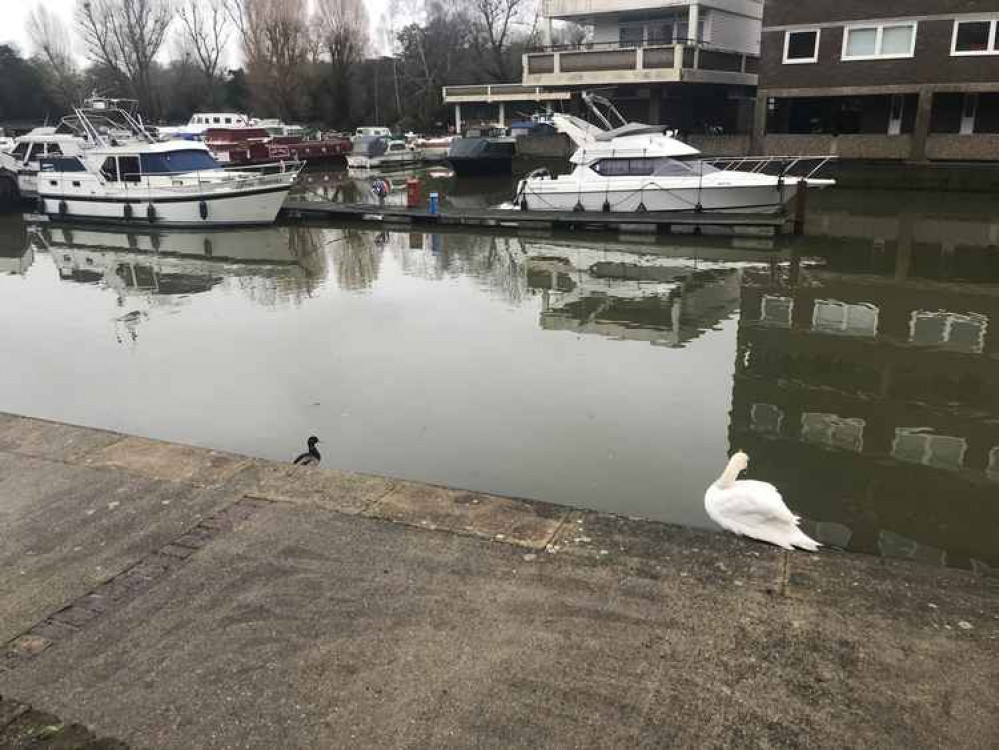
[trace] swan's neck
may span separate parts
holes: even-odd
[[[734,456],[727,465],[724,471],[716,483],[717,487],[724,489],[730,487],[737,479],[741,470],[737,460]]]

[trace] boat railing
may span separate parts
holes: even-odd
[[[101,173],[97,173],[106,185],[122,186],[124,193],[141,187],[146,190],[158,190],[180,192],[187,192],[207,186],[217,187],[232,186],[233,180],[220,180],[219,175],[241,175],[237,180],[238,187],[242,188],[274,182],[281,182],[269,178],[291,174],[297,176],[305,166],[304,160],[284,161],[225,169],[220,167],[208,170],[185,170],[173,172],[138,173],[123,173],[120,180],[109,180]],[[66,180],[78,180],[79,172],[60,172],[41,172],[48,180],[58,174],[62,190]],[[154,182],[154,180],[170,179],[170,183]]]
[[[825,167],[830,163],[839,160],[835,155],[793,155],[791,156],[752,156],[707,158],[700,161],[721,170],[744,172],[782,177],[787,180],[812,179]]]

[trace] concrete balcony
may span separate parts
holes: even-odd
[[[443,87],[443,95],[444,103],[454,104],[467,103],[495,103],[532,101],[537,102],[567,100],[571,98],[571,93],[563,91],[547,91],[537,85],[507,84],[484,84],[480,85],[467,85],[447,86]]]
[[[663,9],[689,6],[698,0],[546,0],[542,8],[544,15],[550,18],[577,20],[610,13],[649,12],[662,11]],[[762,15],[762,3],[757,0],[709,0],[705,4],[711,7],[729,11],[746,17],[759,19]]]
[[[548,49],[525,54],[523,61],[523,85],[528,86],[592,86],[606,84],[671,83],[681,82],[757,86],[759,56],[696,44],[682,43],[623,47],[617,44],[601,44],[591,43],[581,47]]]

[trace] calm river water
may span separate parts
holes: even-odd
[[[308,434],[322,437],[325,465],[710,527],[702,506],[703,490],[720,473],[729,452],[741,447],[752,456],[749,476],[775,482],[820,541],[855,550],[989,572],[999,565],[999,225],[991,197],[838,191],[813,196],[807,237],[786,245],[757,240],[632,239],[579,234],[532,239],[464,234],[382,233],[343,228],[283,227],[215,233],[121,231],[24,225],[18,217],[0,216],[0,409],[286,461],[302,450]],[[486,204],[508,197],[510,183],[429,181],[453,203]],[[310,195],[365,196],[364,182],[349,186],[340,175],[312,173],[306,186]]]

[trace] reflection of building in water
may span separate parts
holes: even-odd
[[[679,347],[714,327],[738,308],[740,268],[727,265],[699,269],[690,258],[578,248],[563,254],[560,246],[535,244],[529,248],[528,283],[531,289],[540,291],[543,299],[540,323],[545,330],[567,331]]]
[[[852,548],[960,565],[994,565],[999,559],[999,505],[995,501],[999,478],[999,361],[999,285],[948,280],[957,276],[999,282],[999,266],[987,261],[987,248],[957,245],[950,248],[915,243],[904,234],[876,243],[866,239],[866,253],[849,243],[833,251],[825,268],[786,268],[745,272],[741,297],[741,316],[730,432],[730,447],[746,449],[753,457],[751,473],[777,483],[793,506],[809,518],[838,523],[850,530]]]

